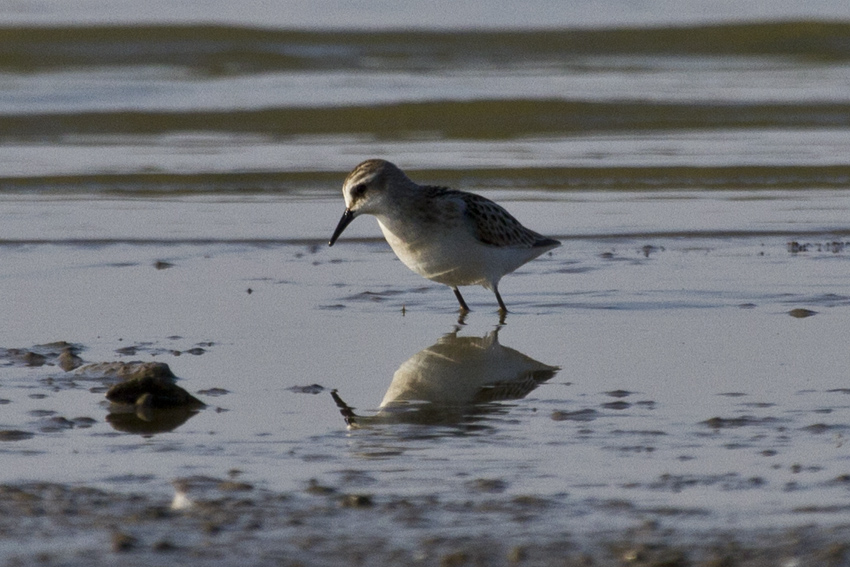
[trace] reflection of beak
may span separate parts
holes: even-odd
[[[355,216],[351,209],[346,209],[343,214],[329,242],[329,246],[333,246],[333,245],[341,234],[350,223],[354,220]]]
[[[341,399],[336,389],[331,391],[331,395],[345,420],[348,425],[353,428],[357,427],[357,416],[351,407]]]

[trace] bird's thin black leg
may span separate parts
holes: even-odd
[[[498,290],[495,286],[493,290],[497,300],[500,307],[500,311],[507,314],[508,310],[505,304],[502,299]]]
[[[451,287],[456,297],[459,302],[460,306],[462,312],[469,312],[470,310],[462,296],[457,287]]]

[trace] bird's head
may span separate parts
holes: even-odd
[[[342,189],[346,207],[342,217],[329,242],[331,247],[348,225],[358,216],[362,214],[379,214],[388,209],[392,188],[402,188],[411,182],[401,170],[393,164],[387,161],[379,159],[371,159],[361,163],[347,176]]]

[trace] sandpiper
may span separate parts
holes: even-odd
[[[360,214],[370,214],[375,216],[386,239],[400,260],[410,269],[426,278],[451,287],[464,313],[470,310],[457,287],[468,285],[480,285],[494,292],[502,313],[508,312],[498,290],[499,279],[527,262],[560,245],[559,241],[545,237],[525,227],[502,207],[490,200],[475,194],[436,186],[421,186],[409,179],[403,171],[390,162],[379,159],[370,159],[359,164],[348,176],[342,186],[346,208],[329,242],[331,247],[348,225]]]

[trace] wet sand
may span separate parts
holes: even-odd
[[[210,565],[277,564],[282,565],[487,565],[600,566],[633,565],[662,567],[691,566],[841,566],[850,561],[850,524],[824,528],[805,523],[793,529],[732,530],[721,527],[699,533],[662,526],[650,520],[628,529],[591,532],[545,529],[552,514],[571,514],[568,498],[504,497],[483,482],[470,482],[468,493],[451,500],[432,498],[383,498],[313,482],[295,493],[268,492],[239,481],[235,470],[230,479],[196,478],[183,480],[199,494],[196,501],[182,509],[174,509],[170,501],[144,494],[125,494],[59,484],[0,485],[0,528],[4,565],[149,565],[153,564]],[[612,502],[607,505],[615,515],[628,505]]]

